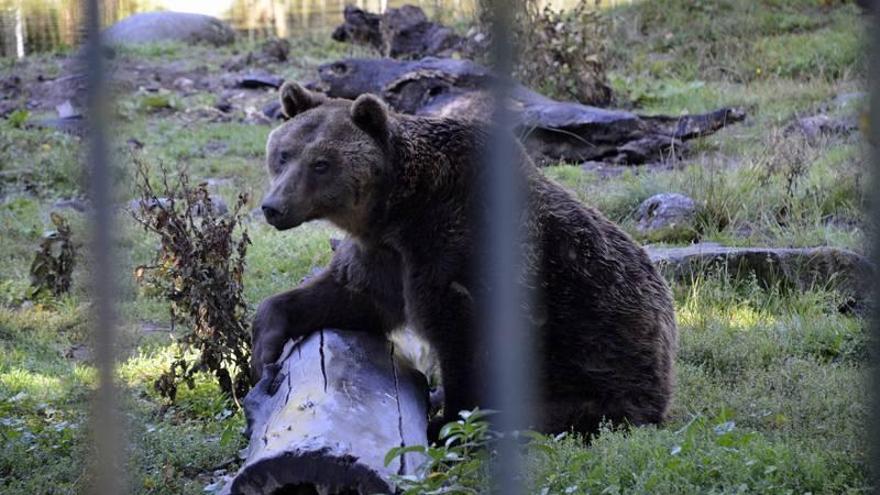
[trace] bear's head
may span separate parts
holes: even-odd
[[[296,83],[287,83],[282,87],[280,96],[283,111],[289,120],[274,130],[268,138],[266,160],[271,185],[262,203],[262,209],[267,222],[280,230],[290,229],[310,220],[325,219],[357,236],[365,227],[372,201],[376,194],[376,182],[387,165],[391,126],[394,118],[379,99],[372,95],[362,95],[354,101],[329,98],[322,94],[310,92]]]

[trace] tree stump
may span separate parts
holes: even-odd
[[[358,332],[324,329],[298,341],[289,341],[276,364],[267,366],[261,380],[245,399],[244,406],[248,426],[245,434],[250,441],[245,463],[223,490],[224,494],[306,494],[393,493],[392,474],[411,474],[422,461],[420,455],[410,453],[386,466],[383,458],[394,447],[427,444],[428,389],[425,377],[394,352],[393,344],[380,335]]]

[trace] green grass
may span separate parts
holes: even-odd
[[[605,178],[570,164],[547,168],[545,172],[636,235],[633,215],[640,202],[658,192],[681,192],[700,204],[697,226],[700,239],[734,245],[835,246],[864,251],[865,161],[860,133],[810,141],[784,130],[794,118],[821,112],[844,117],[863,111],[863,98],[841,108],[831,102],[835,95],[862,90],[864,74],[860,15],[853,4],[824,8],[819,0],[655,0],[613,9],[611,81],[620,102],[646,114],[685,114],[732,106],[746,108],[748,120],[694,143],[690,153],[657,169],[640,169]],[[865,321],[836,312],[842,297],[819,289],[802,293],[728,279],[722,272],[673,286],[681,336],[675,400],[668,425],[601,433],[588,445],[574,436],[537,439],[527,453],[527,479],[532,493],[863,493],[869,491],[865,438],[867,351]],[[89,431],[88,402],[95,374],[92,362],[73,358],[91,336],[87,249],[82,249],[71,294],[59,300],[27,301],[28,269],[56,199],[85,196],[79,169],[81,140],[54,131],[23,128],[16,120],[0,121],[0,319],[0,493],[80,493],[88,488]],[[175,404],[161,399],[151,384],[174,357],[167,305],[145,295],[132,279],[134,267],[151,261],[158,245],[125,214],[118,215],[114,229],[119,249],[117,275],[120,321],[118,376],[128,441],[126,473],[131,493],[200,493],[217,479],[214,471],[235,468],[243,418],[234,405],[222,400],[211,377],[199,376],[193,389],[182,387]],[[116,201],[123,205],[131,196],[133,138],[146,162],[187,169],[195,181],[212,180],[211,190],[231,203],[239,190],[251,194],[250,208],[257,208],[265,183],[263,156],[268,126],[239,122],[209,122],[192,116],[219,96],[210,92],[163,96],[135,92],[121,96],[115,105],[114,141]],[[251,238],[244,292],[252,308],[264,297],[290,288],[332,256],[328,240],[341,233],[318,222],[281,234],[255,218],[246,224]],[[222,61],[257,47],[243,41],[226,49],[159,44],[120,51],[116,56],[218,72]],[[277,67],[280,76],[308,79],[316,65],[354,52],[322,38],[293,40],[292,62]],[[0,61],[0,70],[59,72],[58,59],[48,55],[21,62]],[[79,243],[89,238],[85,215],[64,209]]]

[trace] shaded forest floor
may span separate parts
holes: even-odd
[[[749,119],[699,141],[684,156],[638,168],[554,166],[544,170],[637,236],[633,214],[642,200],[658,192],[681,192],[699,202],[699,239],[733,245],[836,246],[863,252],[866,169],[863,140],[859,130],[810,136],[789,129],[799,118],[816,115],[859,120],[867,102],[863,96],[862,16],[853,4],[823,8],[814,0],[722,0],[715,2],[658,0],[613,10],[611,81],[619,101],[643,113],[696,113],[724,106],[745,107]],[[681,335],[676,396],[670,422],[661,428],[603,432],[590,447],[570,435],[529,452],[529,478],[533,493],[859,493],[869,491],[866,467],[866,323],[857,316],[838,313],[841,296],[820,287],[797,293],[711,273],[689,284],[673,285]],[[0,491],[7,494],[76,493],[88,486],[88,395],[95,378],[87,347],[89,332],[88,259],[80,257],[71,294],[60,299],[28,300],[28,269],[53,210],[68,218],[78,241],[85,242],[86,216],[60,200],[84,197],[79,167],[81,139],[52,129],[28,128],[11,116],[0,123],[0,320]],[[231,204],[239,190],[250,193],[255,208],[265,186],[262,158],[270,126],[257,117],[260,105],[275,97],[271,92],[226,90],[223,64],[257,48],[243,42],[225,49],[163,45],[123,51],[116,56],[140,66],[114,104],[113,148],[118,166],[114,177],[120,205],[132,197],[132,152],[155,164],[184,168]],[[129,445],[126,470],[133,493],[200,493],[236,465],[244,419],[204,376],[169,404],[158,396],[151,385],[175,355],[167,308],[134,284],[133,267],[151,262],[158,245],[126,215],[119,215],[116,228],[121,256],[118,278],[122,328],[120,378]],[[247,226],[252,241],[245,278],[246,297],[253,308],[263,298],[296,285],[308,271],[329,261],[332,227],[313,223],[285,233],[277,232],[256,216]],[[352,53],[350,48],[320,39],[292,40],[291,61],[262,67],[285,78],[308,80],[317,65]],[[60,75],[68,62],[64,56],[42,55],[20,62],[0,61],[0,80],[16,74],[26,81]],[[31,120],[54,113],[49,94],[29,110]],[[183,79],[215,81],[182,91]],[[218,98],[231,103],[231,112],[217,112]]]

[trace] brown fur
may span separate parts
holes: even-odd
[[[423,335],[437,352],[445,391],[444,420],[454,419],[458,411],[485,404],[483,365],[493,352],[479,345],[475,319],[486,293],[472,262],[487,255],[477,240],[484,208],[479,187],[486,171],[479,157],[488,140],[481,124],[451,119],[418,118],[391,113],[377,98],[366,95],[353,102],[321,98],[292,83],[282,88],[282,104],[291,120],[272,132],[267,147],[267,161],[272,183],[263,205],[270,223],[284,230],[313,219],[326,218],[351,234],[351,238],[339,247],[328,269],[303,286],[263,301],[254,322],[254,372],[276,359],[286,339],[328,327],[388,332],[406,323]],[[642,249],[599,212],[578,202],[565,189],[548,179],[517,149],[531,210],[525,221],[525,275],[535,302],[530,306],[538,356],[539,430],[593,432],[602,419],[639,425],[663,421],[672,393],[676,331],[670,292]]]

